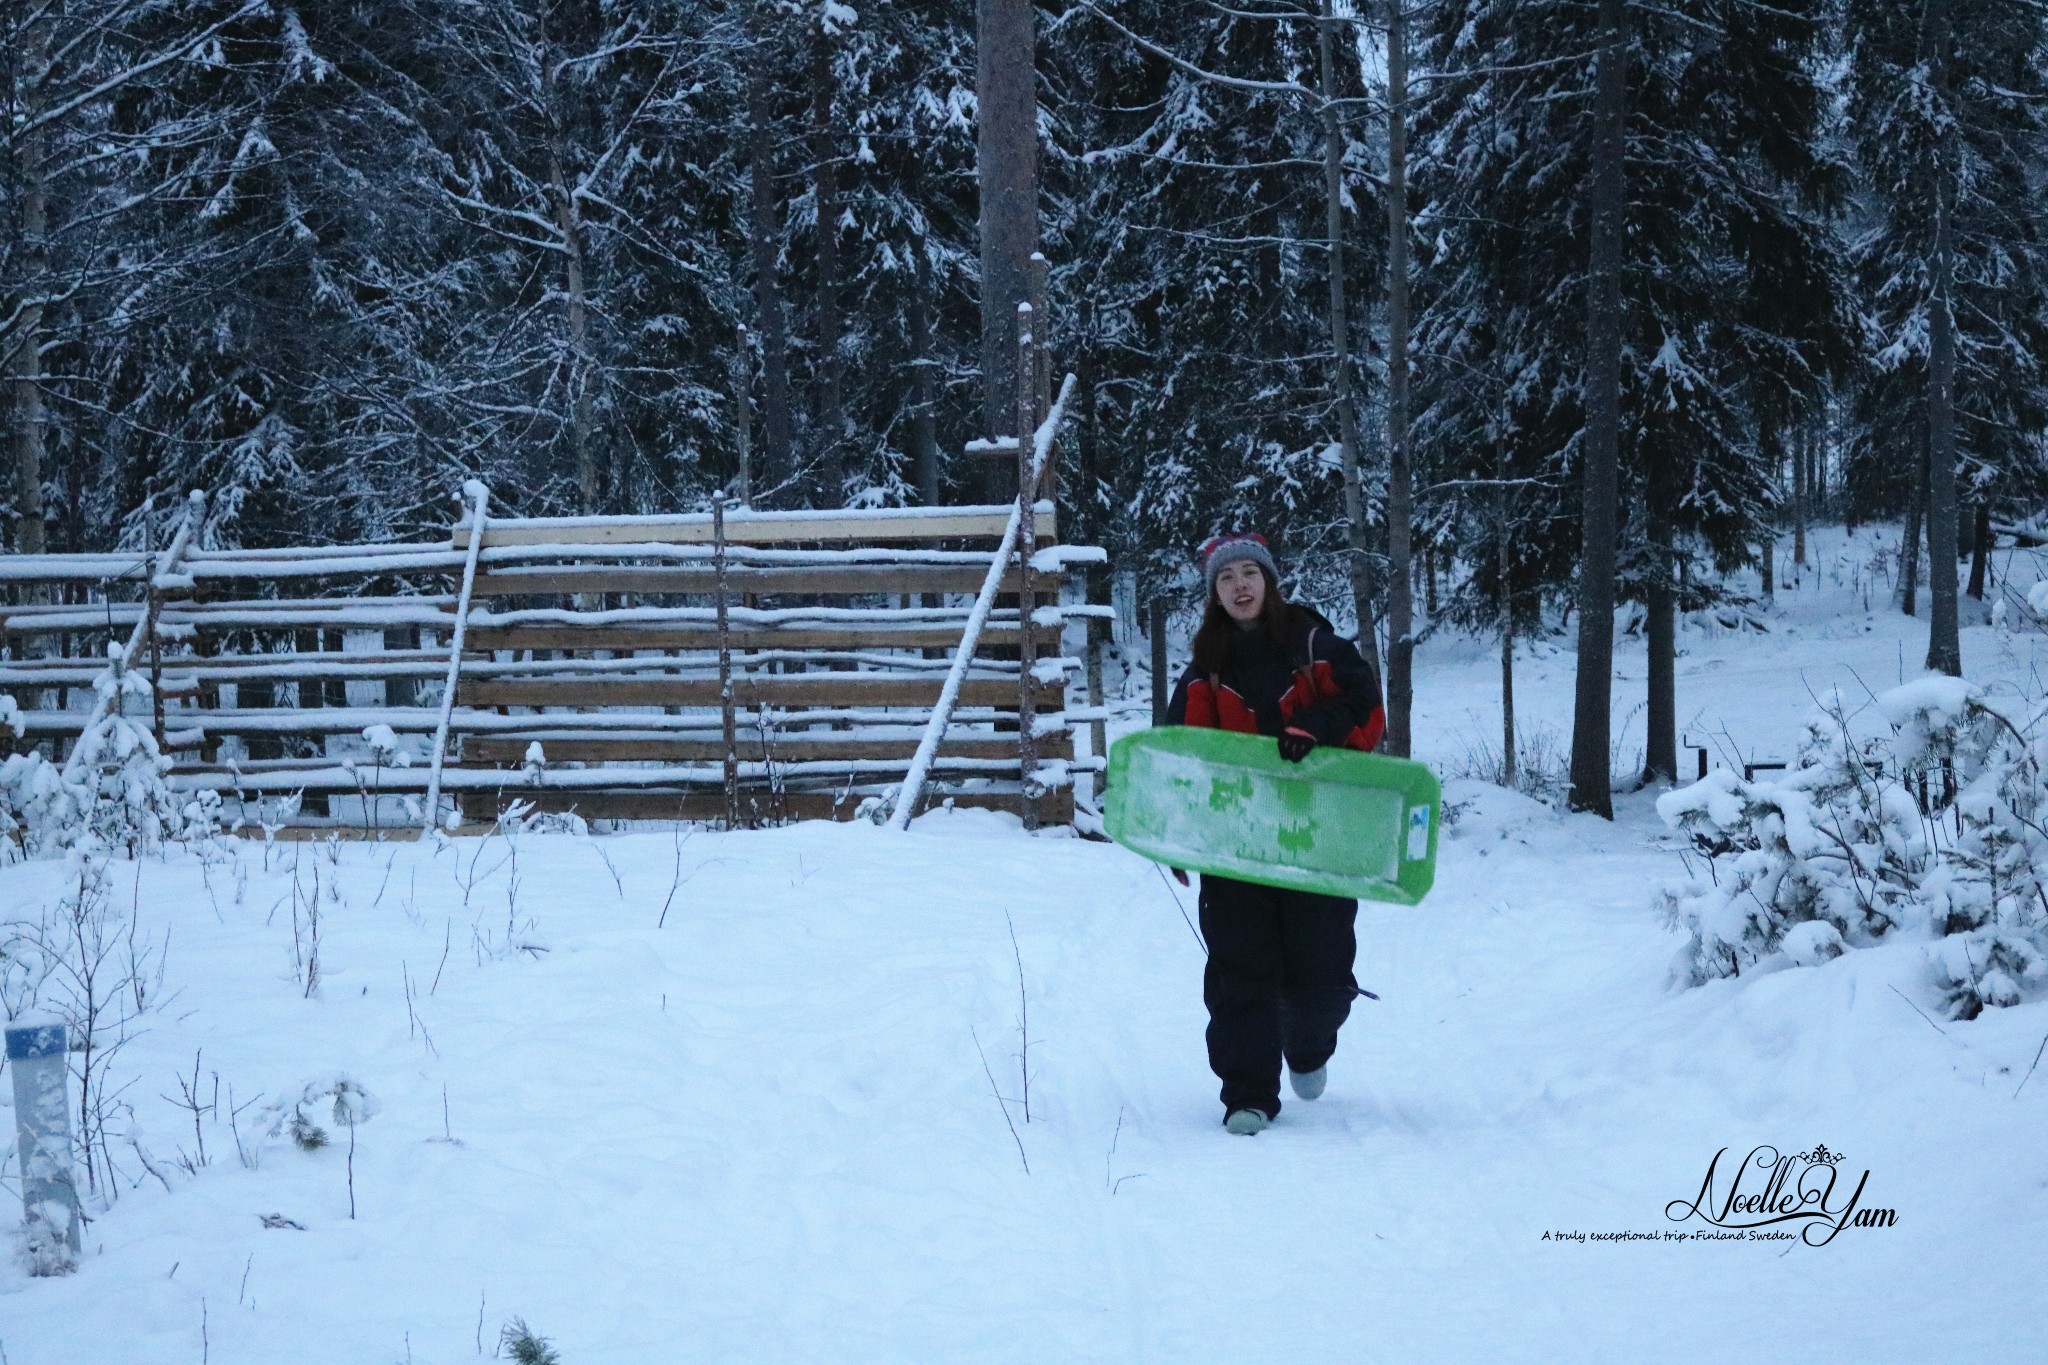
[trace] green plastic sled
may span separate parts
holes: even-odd
[[[1300,765],[1284,761],[1271,738],[1200,727],[1162,727],[1127,735],[1110,747],[1104,828],[1113,840],[1149,859],[1175,867],[1288,889],[1410,905],[1418,903],[1433,885],[1441,796],[1438,778],[1417,762],[1331,747],[1316,747]]]

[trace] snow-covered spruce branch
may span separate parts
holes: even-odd
[[[1207,69],[1132,30],[1096,4],[1084,0],[1076,9],[1093,15],[1137,46],[1193,78],[1223,87],[1257,93],[1278,94],[1302,100],[1310,107],[1321,109],[1325,101],[1318,91],[1293,81],[1272,81],[1235,76]],[[1335,99],[1327,102],[1336,106],[1362,105],[1375,110],[1385,110],[1384,101],[1368,96]]]

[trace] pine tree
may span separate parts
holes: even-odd
[[[1324,604],[1354,603],[1340,442],[1344,422],[1333,398],[1324,147],[1317,6],[1275,7],[1271,18],[1150,3],[1079,13],[1047,39],[1047,103],[1055,134],[1047,165],[1056,315],[1086,319],[1073,363],[1095,379],[1083,394],[1082,446],[1094,476],[1088,520],[1121,555],[1146,558],[1148,588],[1175,586],[1193,546],[1219,529],[1262,529],[1290,561],[1295,594]],[[1351,300],[1376,298],[1384,217],[1369,180],[1361,63],[1347,22],[1332,63],[1344,109],[1339,164],[1345,295]],[[1369,458],[1362,497],[1367,544],[1378,544],[1377,474]],[[1368,327],[1350,327],[1354,373],[1362,371]]]
[[[1696,8],[1683,19],[1652,7],[1627,10],[1622,165],[1627,207],[1620,242],[1616,455],[1620,499],[1614,577],[1622,596],[1647,602],[1654,687],[1648,766],[1660,776],[1674,768],[1672,671],[1677,586],[1687,561],[1700,557],[1728,569],[1750,558],[1776,494],[1759,453],[1767,427],[1801,404],[1815,405],[1846,352],[1840,268],[1828,217],[1842,177],[1821,152],[1815,13],[1782,8],[1762,19],[1733,3]],[[1598,608],[1592,552],[1605,532],[1579,521],[1595,413],[1580,380],[1593,358],[1581,343],[1590,298],[1593,218],[1587,198],[1603,160],[1594,155],[1599,32],[1585,7],[1473,0],[1430,13],[1426,56],[1435,76],[1418,135],[1425,244],[1418,445],[1444,472],[1472,527],[1463,537],[1479,597],[1461,610],[1496,623],[1526,590],[1558,598],[1574,571]],[[1602,809],[1607,629],[1581,614],[1580,800]],[[1501,596],[1501,565],[1532,582]]]
[[[2048,412],[2039,363],[2048,336],[2048,240],[2037,208],[2047,90],[2048,18],[2038,7],[1990,0],[1939,0],[1909,9],[1866,0],[1846,0],[1844,17],[1850,57],[1849,132],[1864,192],[1854,251],[1871,359],[1858,387],[1849,472],[1853,497],[1869,511],[1888,510],[1918,495],[1917,469],[1925,458],[1931,613],[1927,668],[1954,674],[1961,670],[1956,594],[1958,476],[1974,500],[2037,499],[2046,486],[2040,443]]]

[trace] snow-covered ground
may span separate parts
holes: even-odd
[[[1205,1059],[1193,896],[1116,846],[1023,834],[1007,816],[934,812],[905,835],[858,824],[727,834],[535,835],[431,845],[237,843],[210,867],[190,853],[113,866],[110,888],[165,951],[163,988],[112,1065],[140,1141],[114,1140],[120,1199],[95,1213],[79,1274],[42,1280],[0,1263],[0,1347],[7,1365],[456,1361],[490,1356],[514,1316],[553,1340],[566,1365],[660,1361],[1457,1360],[1918,1361],[2048,1357],[2039,1250],[2048,1239],[2048,1066],[2021,1084],[2048,1028],[2043,1002],[1945,1021],[1917,943],[1858,950],[1828,964],[1672,991],[1665,970],[1680,942],[1651,909],[1652,888],[1682,869],[1646,793],[1624,798],[1613,825],[1458,780],[1435,892],[1420,908],[1363,907],[1359,980],[1383,997],[1354,1010],[1322,1101],[1289,1102],[1275,1129],[1250,1140],[1226,1136]],[[1912,677],[1925,633],[1856,583],[1880,534],[1820,535],[1821,583],[1781,589],[1769,634],[1688,631],[1679,673],[1681,724],[1740,758],[1785,759],[1813,695]],[[1666,1205],[1694,1200],[1717,1150],[1726,1166],[1766,1143],[1790,1154],[1824,1143],[1894,1226],[1845,1228],[1831,1243],[1592,1240],[1593,1233],[1678,1231]],[[1498,658],[1490,642],[1438,637],[1417,662],[1419,755],[1449,770],[1498,729]],[[1571,655],[1542,645],[1517,673],[1524,721],[1568,731]],[[1970,676],[2026,686],[2044,637],[1979,625],[1965,633]],[[351,1143],[327,1099],[304,1107],[332,1139],[309,1153],[269,1124],[345,1075],[375,1102]],[[62,862],[0,869],[0,918],[37,917],[65,891]],[[1638,761],[1642,648],[1618,650],[1619,763]],[[170,1102],[198,1067],[207,1165],[198,1165],[193,1116]],[[304,991],[308,897],[322,898],[317,991]]]

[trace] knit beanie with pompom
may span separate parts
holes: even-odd
[[[1215,537],[1202,546],[1200,553],[1207,591],[1212,597],[1215,592],[1217,579],[1221,571],[1230,564],[1247,561],[1261,565],[1274,585],[1279,582],[1279,574],[1275,561],[1264,538],[1257,533],[1240,533]]]

